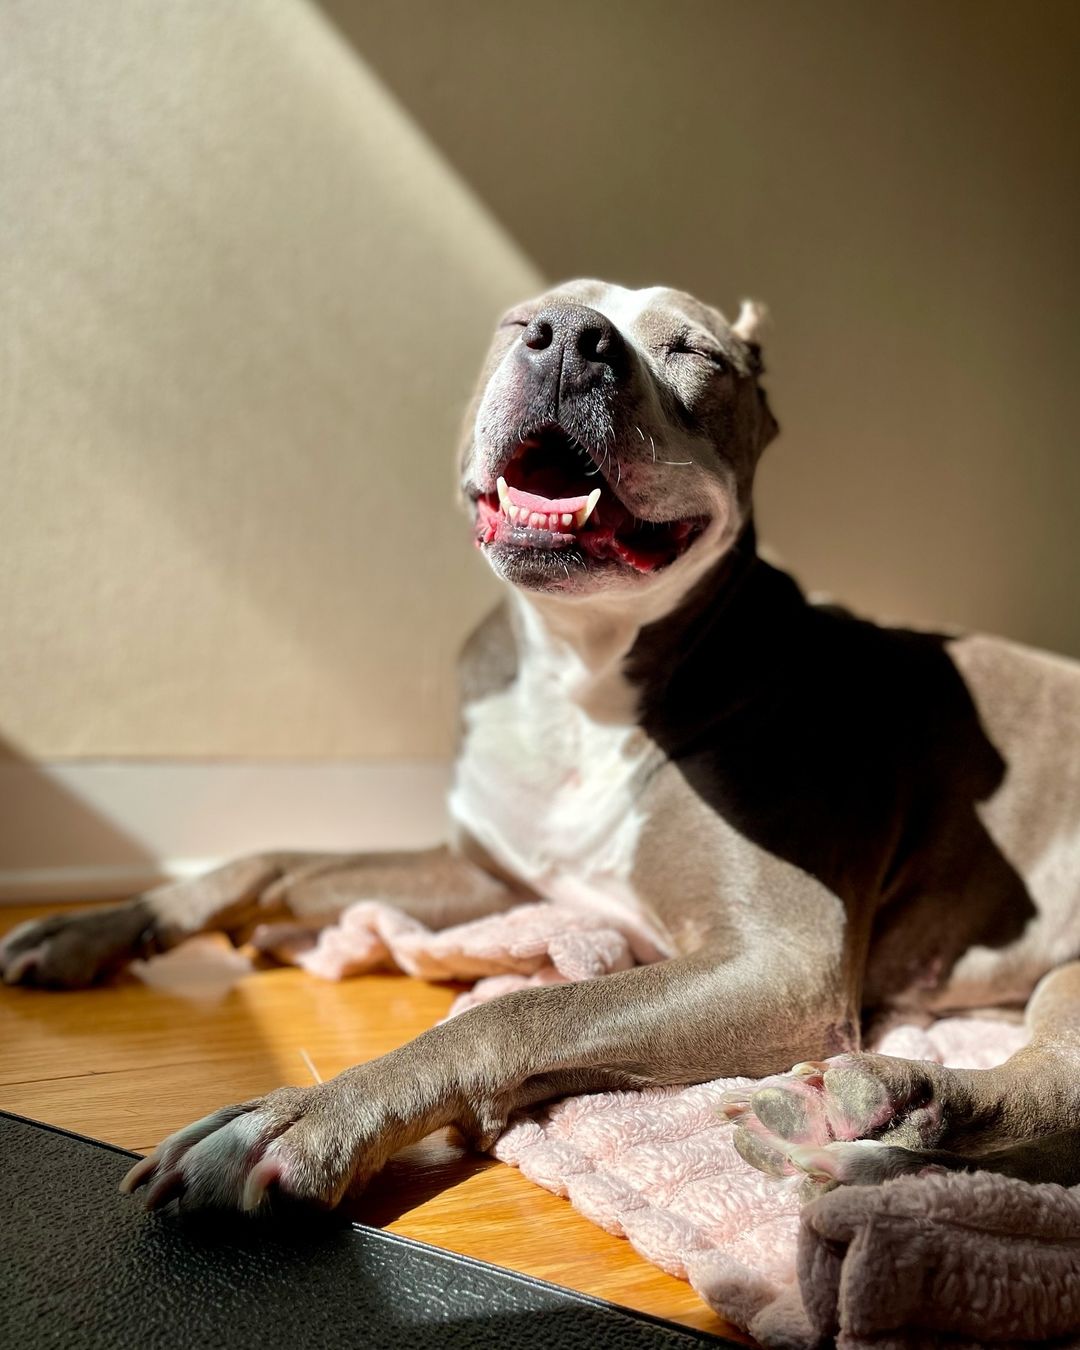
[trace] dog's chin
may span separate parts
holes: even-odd
[[[485,557],[498,577],[521,590],[554,593],[570,596],[580,596],[640,587],[648,583],[648,576],[614,562],[589,558],[580,548],[543,549],[525,544],[492,543],[481,546]]]
[[[643,590],[685,557],[706,531],[709,517],[693,517],[663,525],[641,520],[617,532],[604,528],[575,534],[514,524],[496,511],[492,503],[481,496],[473,506],[477,515],[477,543],[496,575],[522,590],[545,591],[566,595],[585,595]]]

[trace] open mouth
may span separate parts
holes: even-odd
[[[477,498],[477,543],[521,550],[572,551],[577,562],[595,560],[623,565],[642,573],[654,572],[676,560],[703,531],[709,520],[702,516],[665,522],[650,522],[637,517],[620,499],[589,453],[565,430],[553,425],[540,428],[516,446],[494,491]]]

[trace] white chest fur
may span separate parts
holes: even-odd
[[[661,927],[633,889],[633,865],[643,821],[638,798],[658,761],[659,751],[631,717],[632,695],[619,675],[602,698],[583,707],[581,669],[569,653],[533,647],[516,680],[504,690],[475,702],[466,711],[464,740],[449,801],[451,814],[502,866],[550,900],[605,912],[634,937],[639,959],[655,959],[671,950]]]

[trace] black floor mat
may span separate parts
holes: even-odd
[[[0,1111],[0,1347],[70,1350],[149,1350],[153,1347],[232,1350],[313,1347],[356,1350],[424,1346],[526,1350],[656,1348],[671,1350],[728,1342],[362,1225],[312,1218],[269,1220],[180,1216],[174,1211],[151,1215],[116,1189],[134,1154]]]

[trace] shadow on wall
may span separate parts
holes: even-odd
[[[145,847],[50,776],[49,772],[21,755],[10,743],[0,738],[0,901],[31,902],[38,898],[87,898],[91,895],[119,897],[165,879],[153,856]],[[78,861],[69,866],[55,866],[58,858]],[[0,908],[0,932],[6,925]]]
[[[1074,452],[1080,390],[1073,376],[1080,270],[1073,241],[1080,232],[1080,100],[1071,67],[1080,33],[1080,6],[1047,0],[1036,26],[1011,4],[872,6],[836,0],[824,12],[795,0],[603,4],[553,0],[541,9],[483,0],[433,7],[424,0],[317,1],[524,251],[552,278],[591,274],[631,284],[675,283],[729,310],[744,292],[762,296],[776,319],[765,349],[784,439],[764,462],[760,515],[769,538],[809,582],[879,615],[984,629],[1080,655],[1080,615],[1068,584],[1078,565],[1074,510],[1080,491],[1080,459]]]

